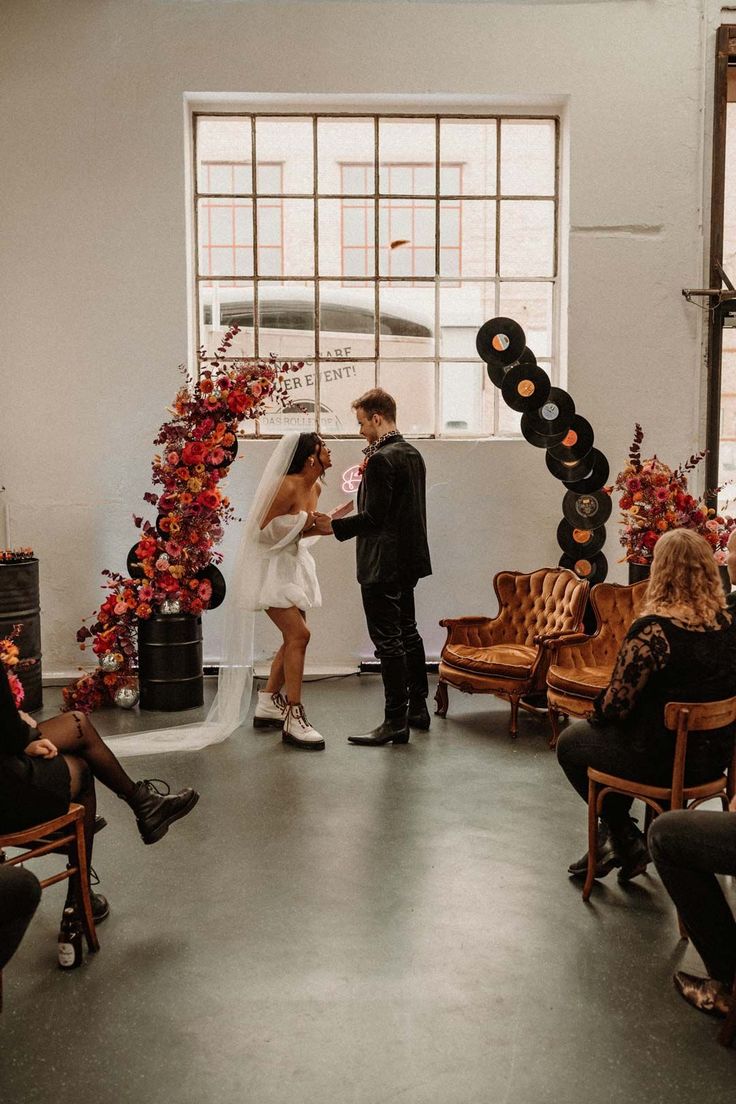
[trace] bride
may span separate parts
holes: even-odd
[[[265,689],[259,693],[253,725],[281,727],[284,742],[306,750],[323,750],[324,738],[308,723],[301,700],[305,654],[310,635],[306,623],[306,610],[322,605],[314,560],[307,548],[319,538],[313,522],[321,491],[321,480],[331,464],[330,450],[317,433],[288,433],[278,441],[259,484],[243,528],[226,601],[223,652],[219,670],[217,695],[204,722],[133,734],[106,740],[118,756],[141,755],[173,751],[196,750],[224,740],[245,721],[251,698],[254,662],[255,613],[264,610],[282,634],[282,643],[273,660]],[[331,512],[331,518],[342,517],[353,509],[351,501]]]
[[[313,522],[321,491],[321,481],[331,464],[331,451],[317,433],[300,433],[291,462],[275,496],[260,524],[260,540],[266,552],[260,574],[260,592],[255,603],[256,608],[264,610],[282,634],[283,642],[272,662],[269,678],[263,691],[259,691],[254,717],[254,727],[269,726],[281,728],[283,742],[307,750],[323,750],[325,745],[324,739],[308,722],[301,700],[301,693],[306,649],[311,635],[306,623],[306,610],[322,605],[314,560],[306,547],[318,538]],[[343,516],[353,508],[351,502],[332,512],[332,517]]]

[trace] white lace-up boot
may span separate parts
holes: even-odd
[[[282,728],[287,713],[287,703],[279,692],[272,694],[266,691],[258,691],[258,699],[253,720],[254,727]]]
[[[325,746],[324,738],[310,725],[305,715],[303,707],[299,702],[295,704],[287,704],[287,711],[282,730],[282,738],[283,742],[305,750],[323,750]]]

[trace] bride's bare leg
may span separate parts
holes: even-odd
[[[271,607],[266,612],[282,634],[284,643],[279,651],[283,651],[283,678],[288,702],[293,705],[300,703],[306,649],[311,636],[302,612],[295,607],[281,608]],[[266,687],[271,687],[271,677]]]
[[[284,684],[284,654],[285,646],[283,643],[273,658],[268,679],[263,691],[270,694],[275,694],[280,692]]]

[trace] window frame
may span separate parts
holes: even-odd
[[[500,395],[495,397],[491,433],[446,434],[440,431],[442,364],[468,364],[469,357],[441,356],[439,316],[439,287],[463,285],[462,266],[458,277],[441,277],[439,220],[441,203],[457,202],[462,215],[462,200],[495,202],[495,270],[492,275],[464,277],[469,284],[494,284],[494,314],[499,315],[502,286],[515,283],[551,286],[550,355],[536,358],[556,385],[563,374],[560,362],[562,281],[563,267],[560,226],[563,198],[561,194],[561,117],[558,109],[525,111],[504,110],[444,111],[421,109],[399,111],[362,109],[358,103],[349,110],[322,109],[309,111],[257,106],[219,110],[214,107],[192,106],[190,113],[191,244],[193,304],[193,334],[196,349],[202,346],[199,286],[209,281],[224,287],[248,281],[253,283],[254,355],[227,359],[257,362],[264,355],[259,348],[258,296],[260,284],[308,283],[314,286],[315,318],[314,356],[307,361],[314,366],[315,428],[319,431],[321,371],[335,365],[335,357],[320,353],[320,290],[326,283],[341,287],[373,287],[375,291],[375,356],[350,358],[350,362],[375,363],[375,385],[380,385],[379,332],[380,328],[379,289],[382,283],[405,283],[409,286],[434,285],[435,296],[435,338],[434,361],[434,431],[410,435],[416,439],[461,440],[485,440],[520,439],[520,433],[499,432]],[[351,193],[320,193],[318,185],[318,119],[372,119],[374,130],[375,169],[374,192],[366,201],[375,203],[374,226],[375,270],[374,275],[322,277],[319,272],[319,235],[317,199],[341,200],[340,253],[342,257],[342,213],[346,201],[364,198]],[[441,158],[435,157],[435,193],[426,195],[394,194],[380,190],[379,127],[381,119],[433,120],[435,128],[435,153],[441,153],[440,128],[442,121],[496,122],[496,185],[494,193],[449,195],[440,191]],[[286,199],[314,202],[314,272],[301,276],[283,274],[263,276],[258,273],[257,199],[280,201]],[[431,201],[435,207],[435,272],[432,277],[400,276],[380,273],[379,213],[381,201]],[[309,192],[282,192],[278,195],[257,191],[258,158],[256,140],[256,120],[261,119],[310,119],[313,126],[313,191]],[[252,204],[253,276],[200,274],[198,202],[209,197],[230,200],[249,199]],[[252,173],[250,193],[207,193],[198,191],[197,127],[199,118],[237,118],[249,120],[251,139],[250,161]],[[500,272],[501,203],[514,200],[553,203],[552,273],[548,276],[502,276]],[[507,121],[538,121],[554,123],[554,186],[552,194],[506,194],[501,191],[502,124]],[[276,440],[282,433],[267,431],[256,420],[252,437]],[[358,433],[330,434],[339,439],[354,439]],[[463,257],[462,227],[458,247],[452,246]],[[459,162],[461,181],[464,166]]]

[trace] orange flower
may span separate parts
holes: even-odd
[[[193,495],[188,492],[184,492],[180,494],[179,499],[180,505],[187,506],[191,504],[193,500]]]
[[[200,380],[199,387],[201,394],[209,394],[214,390],[214,386],[211,379],[205,379]]]
[[[656,526],[660,531],[666,531],[668,528],[668,523],[663,517],[657,521]]]

